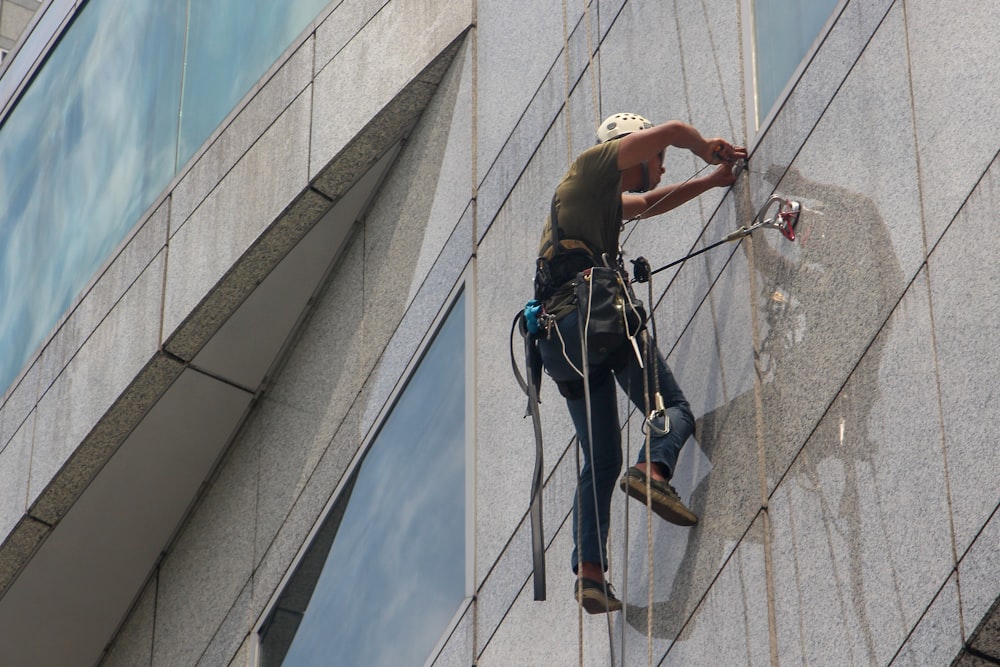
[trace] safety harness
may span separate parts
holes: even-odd
[[[536,260],[535,296],[513,319],[511,337],[516,329],[522,337],[525,357],[525,376],[520,373],[511,345],[511,362],[515,377],[528,399],[525,416],[531,416],[535,441],[535,463],[532,478],[529,515],[531,524],[534,594],[534,600],[546,600],[545,555],[542,503],[544,455],[539,407],[540,401],[540,385],[543,365],[538,345],[540,338],[558,332],[555,317],[545,312],[544,301],[559,288],[575,280],[580,273],[602,265],[612,269],[606,255],[600,262],[584,241],[563,238],[558,226],[556,200],[553,196],[550,215],[550,238],[543,244],[541,256]],[[764,204],[750,225],[741,227],[718,241],[653,270],[644,257],[632,261],[635,278],[631,282],[648,283],[650,305],[653,298],[651,279],[653,275],[728,242],[740,240],[761,227],[777,229],[790,241],[794,241],[801,208],[798,202],[774,195]],[[623,364],[625,357],[614,355],[598,369],[588,368],[585,329],[581,320],[581,340],[583,352],[583,369],[577,369],[581,376],[580,381],[556,383],[562,395],[571,398],[586,398],[589,425],[589,385],[593,372],[605,373]],[[657,419],[665,417],[665,409],[654,372],[654,387],[644,387],[647,401],[643,430],[649,438],[650,433],[670,428],[664,418],[662,427],[657,426]],[[647,354],[656,348],[655,322],[650,318],[653,329],[650,341],[648,331],[643,331]],[[647,366],[651,361],[640,356],[635,340],[636,332],[630,332],[629,336],[641,368]],[[612,268],[629,282],[620,251]],[[582,311],[590,313],[591,303],[583,303]],[[632,351],[623,346],[620,352],[629,355]],[[774,208],[774,217],[765,217]]]
[[[511,338],[515,329],[523,337],[526,375],[520,375],[511,345],[511,361],[516,379],[529,399],[526,414],[532,418],[536,455],[532,483],[529,515],[531,524],[533,563],[534,600],[545,600],[544,532],[542,523],[543,449],[539,407],[540,400],[539,391],[543,362],[537,345],[541,336],[560,335],[554,316],[545,312],[543,303],[563,286],[585,282],[584,297],[577,297],[581,315],[580,330],[583,353],[583,369],[577,369],[580,378],[572,381],[555,381],[561,395],[568,398],[587,398],[589,425],[589,383],[593,373],[609,373],[611,369],[622,365],[630,351],[623,346],[609,356],[608,361],[594,369],[588,368],[587,357],[586,327],[594,307],[589,291],[593,285],[594,272],[599,267],[613,271],[627,297],[631,294],[628,285],[629,278],[619,253],[613,266],[605,254],[600,259],[583,240],[565,238],[559,227],[556,200],[553,195],[550,212],[550,236],[544,243],[536,263],[536,273],[534,281],[535,297],[513,318]],[[634,340],[639,328],[625,314],[639,311],[642,304],[629,298],[617,311],[624,320],[624,327],[638,358],[638,348]],[[644,320],[646,314],[643,310],[639,319]]]

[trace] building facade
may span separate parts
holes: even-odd
[[[991,228],[997,205],[1000,12],[992,1],[895,0],[676,2],[432,2],[428,0],[175,3],[50,1],[13,46],[0,83],[2,96],[0,302],[0,665],[218,665],[1000,665],[1000,450],[994,326],[1000,319],[1000,243]],[[535,601],[529,502],[536,446],[511,364],[521,347],[510,321],[530,297],[537,246],[554,186],[604,116],[631,110],[658,122],[676,118],[750,148],[750,161],[733,186],[623,229],[624,254],[662,267],[751,223],[773,194],[802,204],[794,241],[766,228],[658,273],[639,290],[656,317],[656,336],[697,417],[697,433],[684,447],[672,484],[701,520],[693,529],[665,524],[617,491],[612,508],[609,579],[626,605],[611,616],[585,616],[573,598],[571,506],[579,467],[572,423],[553,383],[542,383],[545,598]],[[630,462],[643,442],[643,418],[622,402],[623,444]],[[705,166],[685,151],[670,149],[665,179],[683,182]]]

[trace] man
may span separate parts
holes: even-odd
[[[604,578],[611,498],[623,462],[614,377],[642,412],[647,411],[641,366],[630,341],[615,350],[588,350],[588,376],[585,390],[579,323],[582,319],[576,292],[576,273],[591,266],[617,263],[622,220],[660,215],[715,187],[727,187],[735,181],[732,165],[747,154],[745,149],[718,138],[706,140],[690,125],[674,120],[657,126],[636,114],[614,114],[598,127],[598,144],[580,154],[557,187],[540,245],[535,296],[543,301],[549,324],[537,343],[545,370],[556,382],[568,405],[584,458],[574,505],[574,536],[573,569],[578,575],[574,594],[590,614],[620,610],[621,604]],[[677,525],[693,525],[698,519],[683,503],[669,484],[681,447],[694,430],[694,418],[683,394],[658,350],[648,350],[649,336],[634,339],[644,360],[650,352],[656,356],[646,383],[659,388],[663,409],[651,422],[650,452],[640,451],[637,464],[629,469],[619,485],[629,495],[646,504],[648,483],[651,508],[660,516]],[[718,168],[707,175],[656,188],[663,173],[663,153],[668,146],[684,148]],[[589,421],[585,393],[590,395]]]

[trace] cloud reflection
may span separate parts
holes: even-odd
[[[299,666],[332,664],[353,665],[422,665],[464,597],[465,571],[465,429],[464,302],[459,300],[400,397],[358,469],[346,509],[310,601],[283,664]]]
[[[297,35],[329,4],[328,0],[292,0],[280,3],[240,0],[220,0],[209,3],[91,0],[81,9],[0,130],[0,328],[0,393],[7,387],[98,270],[175,175],[178,151],[184,163]],[[181,76],[190,80],[181,110]],[[181,111],[185,121],[184,138],[177,147]],[[186,75],[182,70],[185,64],[185,34],[189,29]]]

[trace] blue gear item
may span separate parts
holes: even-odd
[[[539,315],[542,313],[543,307],[541,302],[537,300],[531,300],[526,305],[524,309],[524,315],[528,332],[532,334],[538,334],[541,329],[541,325],[539,321]]]

